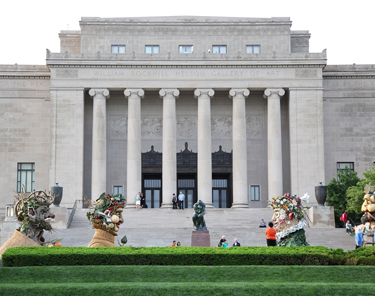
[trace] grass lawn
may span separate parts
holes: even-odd
[[[341,295],[375,295],[375,286],[371,277],[374,267],[370,266],[56,266],[46,267],[0,267],[0,295],[9,295],[13,296],[33,294],[46,295],[160,295],[250,295]]]

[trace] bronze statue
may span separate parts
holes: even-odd
[[[204,201],[198,200],[198,202],[193,205],[194,210],[195,212],[192,217],[193,222],[194,226],[194,230],[201,231],[207,231],[207,229],[205,221],[204,216],[206,212],[205,208],[206,208]]]

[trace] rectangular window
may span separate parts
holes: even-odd
[[[147,188],[161,188],[161,180],[159,179],[145,179],[144,182],[144,187]]]
[[[21,192],[23,187],[24,187],[25,192],[31,192],[34,190],[35,176],[35,163],[18,163],[17,182],[17,192],[19,193]]]
[[[191,45],[180,45],[179,48],[179,53],[189,53],[187,54],[193,53],[193,46]]]
[[[159,45],[146,45],[145,48],[145,53],[150,54],[158,54],[159,52]]]
[[[114,53],[125,53],[125,45],[112,45],[111,48],[111,52]]]
[[[178,179],[178,188],[194,188],[195,186],[195,180],[193,179]]]
[[[258,185],[251,185],[250,188],[250,200],[253,201],[259,201],[260,199],[260,186]]]
[[[340,169],[343,170],[344,170],[346,166],[347,167],[352,171],[354,171],[354,162],[337,162],[337,174],[339,173]]]
[[[113,192],[114,196],[116,194],[123,194],[123,186],[119,185],[115,185],[114,187],[113,185]]]
[[[218,53],[222,54],[227,53],[227,46],[225,45],[213,45],[212,50],[213,53]]]
[[[260,53],[260,45],[246,45],[246,53]]]

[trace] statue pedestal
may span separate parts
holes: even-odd
[[[191,246],[210,247],[210,236],[209,231],[192,231],[191,242]]]
[[[51,210],[51,212],[56,215],[55,216],[54,221],[51,221],[51,225],[53,228],[60,229],[65,229],[67,228],[67,224],[69,217],[69,212],[66,207],[53,207],[49,209]]]
[[[308,218],[307,220],[309,224],[309,227],[316,228],[334,228],[335,226],[334,209],[332,206],[321,206],[317,205],[319,206],[313,206],[309,209],[307,210]]]

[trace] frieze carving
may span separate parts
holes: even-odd
[[[141,131],[142,137],[149,138],[158,138],[162,137],[162,128],[163,126],[162,121],[163,123],[162,117],[142,117],[141,120]]]
[[[110,120],[109,127],[110,131],[109,136],[110,136],[110,140],[127,140],[127,118],[122,116],[120,116],[110,115]]]
[[[263,139],[263,116],[261,115],[251,115],[246,117],[246,124],[247,126],[246,131],[246,135],[247,139]]]
[[[56,72],[56,77],[59,78],[78,78],[78,70],[76,69],[57,69]]]
[[[301,78],[316,78],[318,74],[316,69],[296,69],[295,72],[296,77]]]
[[[196,125],[197,117],[181,116],[183,117],[177,117],[177,138],[180,139],[187,139],[196,138],[197,134],[197,129]]]
[[[269,35],[287,34],[291,32],[289,26],[270,27],[266,26],[259,26],[255,27],[251,26],[244,27],[242,26],[224,27],[220,26],[216,27],[208,26],[196,26],[192,27],[184,26],[179,27],[171,26],[144,26],[140,27],[128,26],[111,26],[93,25],[87,26],[83,25],[81,29],[83,34],[92,34],[99,35],[103,34],[108,35],[127,35],[131,36],[136,35],[174,35],[178,36],[185,35],[189,36],[193,35],[197,36],[201,35],[205,36],[210,35]]]
[[[232,136],[232,117],[230,116],[224,116],[220,117],[212,117],[211,122],[211,127],[212,137],[215,138],[231,138]]]

